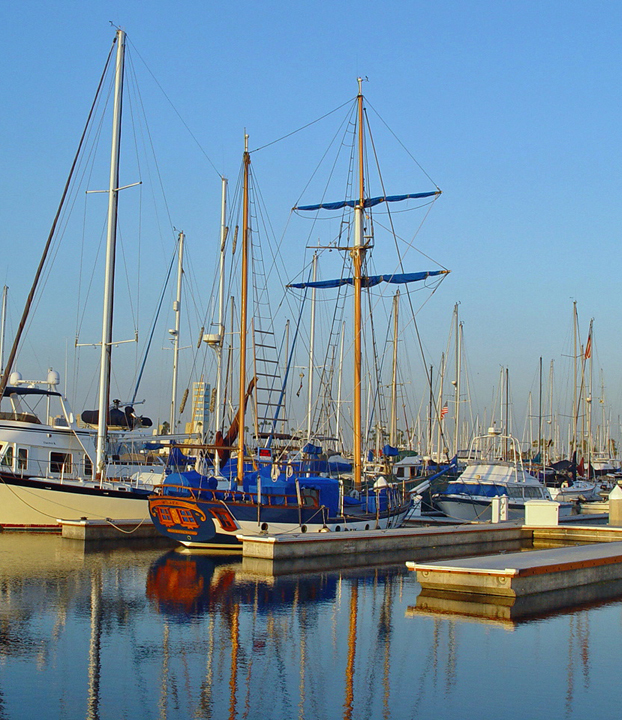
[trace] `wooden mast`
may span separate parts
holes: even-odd
[[[239,370],[240,374],[239,395],[238,426],[238,451],[237,480],[239,485],[243,484],[244,464],[244,426],[246,383],[247,320],[248,270],[249,213],[249,178],[250,156],[248,149],[248,135],[245,133],[245,147],[243,159],[243,219],[242,242],[241,275],[240,339],[239,358]]]
[[[361,421],[362,411],[361,402],[362,370],[361,366],[362,350],[361,336],[362,332],[361,304],[362,288],[362,266],[365,253],[364,238],[364,206],[365,198],[363,144],[363,109],[362,78],[358,78],[359,92],[357,97],[358,111],[359,201],[355,208],[355,238],[354,247],[351,253],[354,267],[354,390],[353,449],[354,485],[355,489],[360,490],[362,485],[362,434]]]

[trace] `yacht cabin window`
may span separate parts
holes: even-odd
[[[13,468],[14,451],[13,446],[9,445],[6,450],[2,459],[2,466]]]
[[[18,448],[17,455],[17,470],[23,471],[27,470],[28,462],[28,448]]]
[[[50,471],[53,473],[61,473],[66,474],[71,472],[72,466],[72,457],[70,453],[50,452]]]

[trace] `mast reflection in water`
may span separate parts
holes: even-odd
[[[241,559],[130,547],[91,551],[55,536],[12,535],[0,535],[0,719],[53,718],[215,718],[276,720],[338,718],[588,718],[596,712],[614,714],[617,703],[613,688],[622,654],[620,632],[622,605],[620,598],[520,621],[478,617],[429,597],[418,604],[419,585],[401,566],[277,576],[261,575],[261,567]]]

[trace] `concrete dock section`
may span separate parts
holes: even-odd
[[[622,540],[622,528],[586,525],[526,526],[514,521],[497,524],[467,524],[437,527],[412,527],[395,529],[341,532],[272,535],[266,534],[237,536],[243,546],[243,556],[275,561],[288,560],[309,560],[320,557],[337,557],[344,562],[348,557],[393,553],[410,552],[409,560],[418,560],[513,552],[540,546],[548,547],[557,545],[607,543]]]
[[[86,541],[117,540],[121,538],[130,539],[143,539],[148,538],[155,539],[160,537],[150,518],[130,520],[121,520],[105,519],[99,520],[89,519],[69,520],[59,519],[62,537],[68,539]]]
[[[616,541],[507,554],[465,558],[447,562],[442,561],[429,563],[407,562],[407,567],[417,573],[417,580],[425,590],[440,590],[446,592],[515,597],[568,589],[608,581],[622,580],[622,541]]]
[[[408,552],[411,559],[419,557],[450,557],[497,552],[517,551],[532,542],[532,531],[515,522],[495,525],[462,525],[439,528],[435,527],[405,528],[396,529],[323,533],[310,533],[291,535],[271,535],[237,536],[243,544],[243,556],[276,561],[309,560],[315,558],[332,556],[342,562],[362,556],[369,558],[379,554]]]

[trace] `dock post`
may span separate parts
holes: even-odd
[[[508,520],[508,496],[504,495],[493,497],[491,501],[491,519],[492,523],[504,522]]]
[[[618,526],[622,526],[622,489],[617,483],[609,495],[609,525]]]

